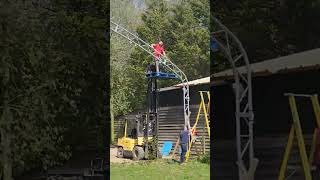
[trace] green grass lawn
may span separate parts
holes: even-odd
[[[191,161],[183,165],[178,164],[173,162],[169,160],[158,160],[150,162],[128,163],[122,164],[111,163],[110,168],[110,173],[111,179],[120,180],[181,180],[191,179],[202,180],[210,180],[210,165],[208,164],[201,163],[197,161]]]

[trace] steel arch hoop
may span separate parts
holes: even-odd
[[[184,112],[185,126],[187,126],[189,130],[190,128],[190,118],[189,120],[190,112],[189,104],[190,100],[189,91],[189,86],[187,77],[182,70],[177,67],[169,58],[163,55],[161,55],[159,59],[160,64],[164,65],[167,69],[173,73],[181,80],[183,88],[182,87],[183,92],[184,106]],[[136,46],[143,50],[153,57],[157,58],[153,53],[152,47],[146,42],[141,39],[136,35],[132,33],[125,28],[116,23],[111,20],[110,21],[110,29],[118,35],[128,40]]]
[[[253,135],[253,127],[254,119],[252,99],[252,81],[251,66],[246,52],[242,44],[236,36],[225,26],[217,19],[215,17],[211,17],[216,29],[213,35],[218,45],[228,60],[232,67],[234,77],[235,81],[236,107],[236,134],[237,156],[238,171],[240,180],[254,179],[254,175],[256,167],[258,163],[258,159],[254,158]],[[245,64],[246,76],[244,77],[237,67],[236,62],[240,60]],[[248,160],[249,164],[247,168],[244,162],[244,157],[245,153],[249,153],[249,158]],[[233,55],[231,48],[237,49],[241,53],[235,57]],[[219,41],[217,34],[223,34],[226,39],[226,43],[222,40]],[[247,126],[246,129],[241,127],[241,122],[245,122]],[[242,85],[246,85],[246,89],[242,92],[240,88]],[[236,47],[232,47],[231,42],[235,43]],[[247,83],[245,84],[241,83],[241,79]],[[242,105],[245,104],[245,108],[243,110]],[[242,142],[246,142],[244,146],[242,146]],[[245,134],[241,132],[249,132]]]

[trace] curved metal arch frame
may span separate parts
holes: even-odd
[[[137,36],[118,24],[110,20],[110,29],[117,34],[126,39],[131,43],[143,50],[153,57],[159,59],[159,63],[163,65],[168,70],[175,74],[181,80],[183,88],[182,87],[183,92],[184,106],[184,112],[185,126],[189,129],[191,129],[190,122],[190,110],[189,106],[190,106],[189,86],[187,77],[182,70],[177,67],[168,57],[164,55],[160,55],[160,58],[155,56],[153,53],[153,49],[150,44],[149,44],[141,39]]]
[[[217,19],[214,16],[212,19],[214,26],[213,36],[218,44],[219,48],[224,54],[228,60],[232,67],[235,81],[236,109],[235,115],[236,119],[236,134],[237,156],[237,161],[239,177],[240,180],[253,180],[255,171],[259,161],[254,156],[253,133],[253,129],[254,117],[252,99],[252,77],[251,66],[246,52],[242,44],[236,36],[225,26]],[[245,72],[240,72],[239,67],[245,64]],[[248,155],[248,158],[245,158],[245,155]]]

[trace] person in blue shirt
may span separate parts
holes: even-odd
[[[185,157],[187,150],[190,134],[191,134],[190,131],[185,128],[185,130],[181,131],[180,136],[180,142],[181,150],[180,163],[183,163],[185,161]]]

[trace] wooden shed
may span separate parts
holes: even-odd
[[[169,141],[173,143],[173,149],[178,138],[179,134],[183,129],[184,123],[183,99],[181,86],[179,85],[163,88],[159,90],[159,147],[162,148],[164,141]],[[195,122],[201,98],[200,97],[199,91],[209,91],[210,83],[210,78],[208,77],[189,82],[190,90],[190,105],[191,117],[190,119],[191,127]],[[205,124],[204,116],[202,116],[197,126],[197,131],[199,136],[199,140],[192,147],[191,154],[191,158],[195,157],[195,155],[200,155],[203,151],[208,152],[210,151],[210,139],[207,132],[207,128]],[[114,132],[116,138],[123,136],[123,132],[124,122],[125,119],[134,119],[138,112],[143,112],[146,110],[136,111],[124,116],[116,118],[114,125]],[[179,153],[179,147],[178,150],[176,153]]]
[[[288,100],[283,93],[314,94],[320,95],[320,48],[312,50],[260,62],[252,64],[253,78],[253,108],[255,116],[254,131],[254,145],[255,155],[260,161],[256,170],[255,179],[264,180],[277,179],[280,167],[292,122],[292,118]],[[232,87],[233,79],[232,70],[227,70],[222,72],[216,73],[211,76],[212,82],[220,81],[224,82],[219,84],[212,83],[211,88],[214,93],[212,102],[214,118],[213,121],[213,138],[212,151],[213,163],[211,167],[213,173],[211,174],[214,179],[237,179],[238,175],[237,159],[236,154],[236,142],[235,129],[236,125],[235,118],[235,110],[234,93]],[[309,149],[310,141],[315,124],[315,119],[311,103],[309,99],[297,98],[297,104],[304,135]],[[290,164],[300,165],[298,152],[294,151],[290,160]],[[303,171],[299,168],[294,178],[299,179],[303,179]],[[239,69],[244,71],[245,67]]]

